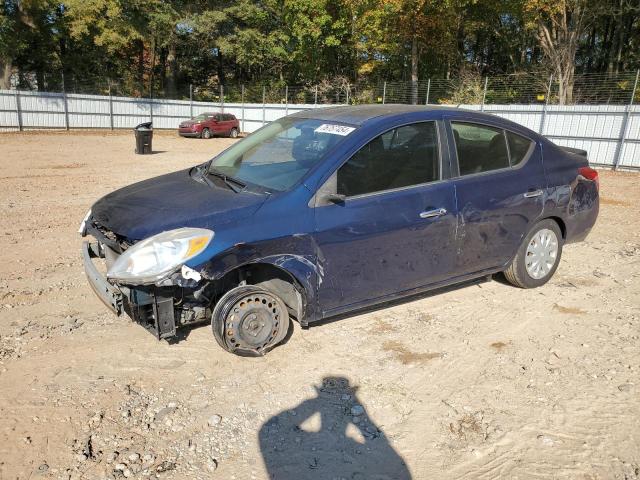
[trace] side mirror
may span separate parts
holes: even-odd
[[[340,205],[344,205],[344,204],[346,200],[346,195],[334,193],[331,193],[324,196],[324,199],[329,202],[335,204]]]

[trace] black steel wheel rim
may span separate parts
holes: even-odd
[[[285,324],[282,303],[265,291],[246,294],[230,302],[223,311],[224,323],[223,338],[228,347],[232,350],[246,350],[258,352],[262,352],[282,338],[281,334]]]

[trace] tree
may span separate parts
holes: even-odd
[[[209,66],[214,62],[217,75],[216,81],[222,84],[226,83],[226,59],[229,59],[231,68],[239,79],[251,79],[262,74],[273,75],[281,75],[290,57],[284,47],[289,38],[283,33],[279,20],[268,2],[261,4],[245,0],[240,1],[217,9],[209,9],[189,19],[189,26],[194,32],[193,40],[200,46],[200,77],[206,84],[211,78]]]
[[[45,88],[45,73],[56,65],[55,58],[57,36],[55,32],[62,28],[58,16],[60,5],[51,0],[5,0],[0,7],[0,88],[9,88],[11,76],[16,69],[19,84],[26,88],[31,88],[36,85],[40,88]],[[28,74],[33,74],[31,79]]]
[[[12,34],[15,32],[15,25],[16,21],[14,16],[13,5],[9,2],[4,2],[0,7],[0,89],[10,89],[10,80],[13,69],[13,60],[12,55],[15,50],[15,44],[16,36]]]
[[[281,8],[280,25],[288,41],[286,47],[291,56],[291,62],[298,81],[316,82],[327,75],[337,76],[344,75],[351,75],[354,69],[352,52],[353,48],[352,32],[350,16],[351,10],[351,5],[341,0],[284,0],[280,2],[276,0],[272,4],[272,8]]]
[[[587,0],[528,0],[525,6],[525,10],[529,17],[529,26],[535,30],[540,45],[550,63],[559,86],[558,99],[560,104],[572,103],[575,74],[575,63],[579,42],[589,24],[590,16]]]
[[[8,87],[11,79],[17,79],[21,88],[61,89],[64,76],[66,89],[106,94],[107,86],[117,81],[123,95],[165,95],[172,98],[186,95],[190,83],[200,87],[199,91],[218,92],[218,84],[263,83],[279,91],[285,84],[362,85],[361,91],[375,92],[372,84],[384,81],[407,81],[411,85],[409,101],[418,102],[418,81],[427,78],[461,79],[471,71],[476,77],[507,73],[523,79],[530,72],[546,78],[550,71],[560,86],[559,101],[572,102],[575,74],[601,72],[611,76],[640,67],[640,5],[637,0],[200,0],[3,0],[0,4],[0,87]]]
[[[365,75],[379,70],[383,71],[382,76],[388,79],[397,76],[404,79],[406,66],[410,66],[408,72],[411,83],[411,103],[417,103],[418,87],[422,60],[427,52],[431,58],[438,58],[446,55],[453,48],[453,38],[450,33],[454,17],[450,1],[440,2],[433,0],[378,0],[372,4],[367,4],[358,20],[360,36],[356,47],[361,51],[359,57],[364,60],[359,69],[360,74]],[[401,70],[400,74],[395,73],[394,69]]]

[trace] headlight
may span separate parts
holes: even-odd
[[[214,232],[206,229],[192,228],[180,228],[155,235],[139,242],[125,251],[114,263],[107,273],[107,278],[123,282],[123,283],[146,284],[154,283],[199,254],[206,248],[214,236]]]

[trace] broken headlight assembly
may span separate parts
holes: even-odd
[[[155,283],[204,251],[214,237],[214,232],[210,230],[197,228],[180,228],[174,230],[163,232],[141,241],[130,247],[116,260],[107,273],[107,278],[117,282],[141,285]]]

